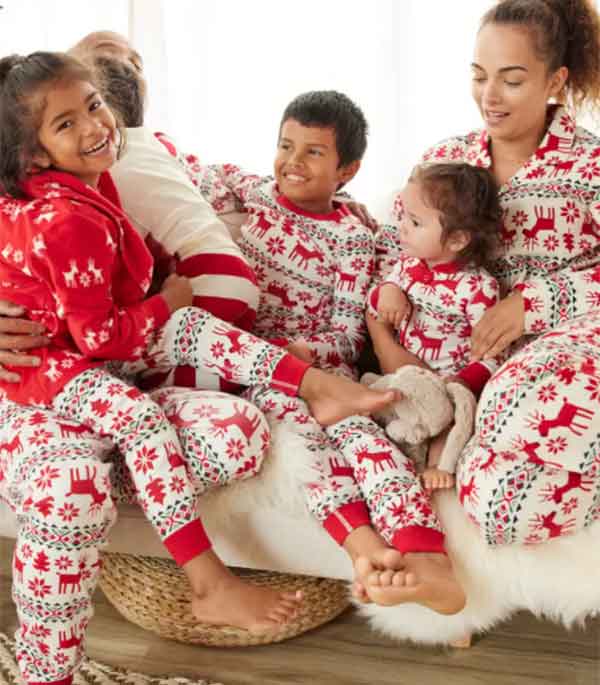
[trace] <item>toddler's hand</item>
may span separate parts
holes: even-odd
[[[397,329],[401,326],[402,320],[410,313],[410,303],[406,295],[400,288],[393,284],[388,283],[381,286],[378,299],[377,314],[381,321],[390,325]]]
[[[183,307],[192,306],[193,294],[191,285],[187,277],[171,274],[165,280],[160,293],[166,301],[172,313]]]
[[[304,339],[301,338],[286,346],[286,350],[291,354],[303,361],[310,363],[312,363],[313,360],[310,348],[308,344]]]

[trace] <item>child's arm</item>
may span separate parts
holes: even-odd
[[[428,369],[430,368],[426,363],[410,352],[397,342],[396,335],[392,327],[388,324],[380,321],[369,312],[367,312],[366,317],[367,325],[371,339],[373,344],[373,348],[379,362],[382,374],[392,373],[399,368],[405,365],[410,364],[422,367]]]
[[[214,165],[200,166],[195,178],[195,183],[204,197],[211,205],[217,214],[243,211],[253,190],[265,180],[260,176],[246,173],[236,165],[228,164]]]
[[[400,327],[403,320],[410,312],[411,306],[406,294],[397,285],[387,282],[381,285],[378,292],[377,315],[380,320],[392,326],[396,329]]]
[[[100,359],[130,360],[139,358],[145,350],[154,331],[165,323],[171,313],[167,300],[160,294],[145,300],[141,300],[144,287],[140,285],[140,292],[129,294],[133,304],[121,307],[115,305],[112,294],[116,246],[109,235],[101,217],[97,219],[74,212],[67,220],[53,228],[52,232],[45,235],[45,249],[39,252],[33,260],[34,267],[50,285],[53,291],[60,317],[65,319],[75,344],[81,353],[87,356]]]
[[[324,362],[335,359],[352,365],[357,361],[366,334],[364,318],[365,299],[373,268],[373,237],[369,229],[348,217],[344,226],[346,239],[336,249],[338,255],[335,288],[328,321],[329,332],[304,337],[313,357]]]
[[[173,143],[162,136],[157,139],[149,130],[141,128],[128,138],[127,152],[112,171],[122,202],[128,215],[144,235],[150,234],[169,255],[178,255],[177,272],[191,279],[194,295],[193,304],[206,310],[224,320],[248,327],[253,324],[259,295],[254,274],[226,227],[217,217],[209,204],[187,176],[179,154]]]

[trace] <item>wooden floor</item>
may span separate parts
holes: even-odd
[[[99,593],[96,604],[96,613],[88,631],[88,654],[95,659],[147,673],[207,677],[227,685],[278,685],[282,684],[337,685],[542,685],[554,683],[573,685],[600,685],[600,620],[591,621],[586,631],[576,630],[569,632],[548,622],[537,620],[528,614],[521,614],[480,638],[470,650],[452,650],[417,647],[393,642],[370,632],[362,621],[350,611],[326,626],[282,644],[248,649],[213,649],[188,646],[161,639],[125,621]],[[12,541],[0,538],[0,631],[11,633],[16,625],[16,616],[10,597],[10,561]]]

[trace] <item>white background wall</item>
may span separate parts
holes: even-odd
[[[0,53],[25,53],[38,49],[64,50],[89,31],[107,28],[129,36],[143,56],[151,89],[147,123],[174,136],[184,150],[197,153],[206,162],[234,161],[262,174],[270,171],[281,113],[290,99],[304,90],[331,88],[344,91],[363,108],[372,128],[362,170],[348,189],[381,214],[389,196],[402,182],[422,151],[441,138],[468,130],[480,122],[470,95],[470,60],[479,19],[492,0],[301,0],[101,0],[4,0],[0,16]]]

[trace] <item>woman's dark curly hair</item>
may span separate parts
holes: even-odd
[[[0,59],[0,193],[17,197],[24,196],[19,186],[32,166],[35,155],[41,151],[38,138],[38,134],[46,104],[46,94],[49,88],[60,83],[82,80],[97,85],[92,72],[73,57],[63,53],[36,52],[26,56],[12,55]]]
[[[499,244],[502,214],[495,181],[491,173],[486,169],[463,163],[435,163],[419,165],[412,170],[409,181],[419,184],[424,204],[440,212],[440,223],[442,227],[442,242],[446,241],[453,232],[464,231],[470,236],[469,244],[458,254],[458,258],[462,263],[488,267]]]

